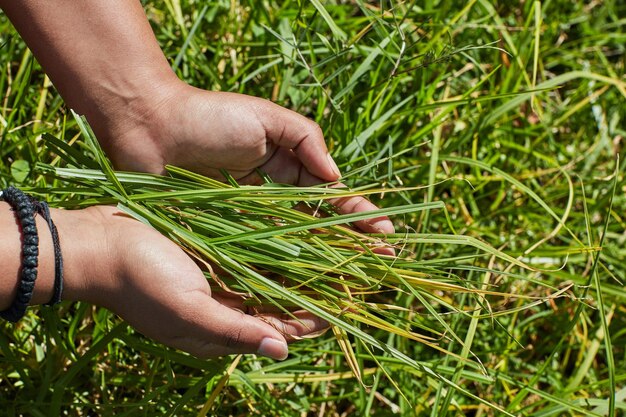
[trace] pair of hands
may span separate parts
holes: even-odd
[[[208,92],[188,86],[176,77],[161,50],[139,1],[117,0],[46,1],[34,0],[0,0],[0,6],[10,19],[69,106],[87,117],[98,138],[117,168],[161,173],[165,164],[180,166],[219,179],[220,169],[225,169],[242,183],[259,183],[255,169],[261,169],[277,182],[305,185],[338,181],[340,174],[329,155],[319,126],[304,117],[264,100],[235,94]],[[77,212],[57,212],[60,233],[66,261],[81,259],[81,251],[95,245],[101,252],[86,253],[82,258],[86,261],[67,274],[69,298],[93,301],[118,313],[146,335],[199,356],[258,351],[271,357],[284,358],[287,350],[284,336],[271,325],[257,317],[244,316],[229,307],[236,307],[236,301],[212,297],[209,286],[197,267],[179,248],[154,231],[106,207]],[[274,325],[284,333],[298,336],[318,329],[320,322],[299,312],[303,318],[301,324],[284,317],[268,316]],[[350,213],[376,209],[368,200],[357,197],[333,200],[339,212]],[[356,223],[363,232],[393,233],[393,226],[386,217]],[[79,231],[75,227],[80,217],[86,222]],[[85,248],[74,246],[72,240],[84,243]],[[67,216],[76,218],[77,222],[63,221]],[[72,296],[72,288],[83,289]],[[276,342],[262,343],[266,337]]]
[[[325,323],[305,311],[294,312],[294,317],[262,312],[254,316],[242,313],[241,300],[226,295],[214,294],[200,269],[181,249],[157,232],[109,207],[96,207],[78,212],[57,211],[53,215],[59,229],[66,262],[66,299],[89,301],[114,311],[145,335],[199,357],[208,357],[234,353],[257,353],[277,359],[285,359],[288,351],[286,342],[324,329]],[[265,100],[237,94],[208,92],[177,82],[160,89],[161,94],[135,116],[108,116],[108,120],[117,120],[103,129],[103,123],[93,123],[101,130],[96,132],[117,167],[123,169],[161,173],[165,164],[176,165],[219,179],[221,169],[225,169],[242,183],[253,184],[261,181],[255,170],[264,170],[274,181],[305,186],[339,180],[340,174],[326,147],[322,133],[317,124],[298,114]],[[342,214],[377,209],[374,205],[362,197],[336,198],[332,202]],[[356,223],[363,232],[391,233],[395,230],[387,217],[381,217]]]

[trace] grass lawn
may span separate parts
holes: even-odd
[[[292,344],[290,358],[279,363],[250,354],[203,361],[160,345],[140,335],[109,311],[83,303],[63,303],[59,309],[34,308],[18,326],[0,322],[0,414],[10,416],[205,416],[368,416],[533,416],[626,415],[626,41],[626,4],[620,0],[574,1],[426,0],[422,2],[285,2],[148,0],[142,2],[166,56],[180,77],[196,87],[262,96],[318,121],[350,187],[391,212],[399,233],[388,240],[398,246],[399,259],[381,265],[383,271],[405,271],[376,276],[375,255],[362,253],[365,267],[337,249],[346,243],[295,230],[284,239],[305,239],[326,268],[348,268],[367,283],[354,296],[353,317],[329,276],[319,277],[310,286],[336,303],[324,310],[338,321],[332,332]],[[94,204],[93,187],[106,183],[108,177],[68,179],[68,167],[94,167],[94,147],[4,15],[0,14],[0,186],[17,185],[45,194],[57,207]],[[272,203],[296,225],[304,221],[290,212],[289,201],[317,198],[312,190],[293,191],[284,186],[269,203],[231,187],[229,191],[249,199],[253,216]],[[168,179],[156,185],[139,175],[135,192],[176,187]],[[243,245],[262,252],[261,235],[254,235]],[[171,202],[151,205],[146,199],[143,206],[164,213]],[[285,248],[284,273],[297,273]],[[61,141],[72,144],[70,152],[59,149]]]

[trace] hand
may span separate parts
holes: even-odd
[[[286,359],[288,350],[286,341],[323,330],[327,324],[304,311],[294,312],[296,319],[275,314],[248,315],[234,309],[245,310],[238,300],[228,295],[212,295],[210,286],[200,269],[180,248],[151,228],[126,216],[113,207],[93,207],[82,211],[54,210],[53,216],[59,230],[65,263],[65,287],[64,299],[87,301],[107,308],[116,313],[143,334],[169,346],[180,349],[202,358],[238,353],[256,353],[277,359]]]
[[[220,170],[224,169],[242,184],[257,184],[262,182],[255,169],[263,170],[276,182],[305,186],[338,181],[340,172],[327,150],[321,130],[317,124],[303,116],[263,99],[232,93],[210,92],[194,88],[177,80],[164,83],[152,103],[136,106],[136,117],[120,116],[117,123],[108,124],[110,130],[96,133],[111,139],[105,140],[107,150],[116,165],[122,169],[161,173],[166,164],[176,165],[218,179],[223,179]],[[378,208],[361,196],[331,200],[341,214],[374,210]],[[374,233],[394,233],[393,225],[387,217],[378,217],[356,223],[362,231]]]
[[[69,107],[86,116],[106,151],[118,168],[158,173],[163,171],[164,164],[169,163],[220,179],[219,168],[225,169],[244,183],[259,182],[254,170],[258,168],[268,173],[274,181],[307,186],[314,184],[337,181],[341,176],[329,156],[319,127],[304,117],[265,100],[237,94],[208,92],[188,86],[178,79],[161,51],[140,3],[121,0],[45,2],[33,0],[19,1],[0,0],[0,4],[43,66]],[[360,196],[333,201],[342,214],[372,210],[376,207]],[[392,224],[385,216],[356,223],[365,232],[390,233],[394,231]]]

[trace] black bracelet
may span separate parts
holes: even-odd
[[[0,312],[0,317],[11,322],[17,322],[23,317],[32,298],[35,282],[37,277],[38,255],[38,245],[39,241],[36,224],[34,218],[35,212],[35,208],[30,198],[18,189],[13,187],[9,187],[0,193],[0,198],[10,204],[18,218],[23,236],[22,243],[22,258],[20,278],[17,291],[17,295],[9,308]]]
[[[54,292],[50,301],[44,305],[51,306],[60,303],[63,289],[63,262],[57,228],[52,220],[47,202],[41,202],[33,200],[33,203],[37,211],[46,221],[50,230],[53,244],[55,261],[55,271]]]
[[[46,305],[51,306],[60,303],[63,289],[63,262],[57,228],[52,220],[47,203],[34,200],[15,187],[10,187],[0,193],[0,198],[10,204],[18,217],[23,235],[22,262],[20,280],[16,297],[12,304],[7,310],[0,312],[0,317],[12,322],[17,322],[23,317],[32,298],[35,282],[37,277],[38,255],[38,245],[39,241],[35,219],[35,214],[40,213],[49,226],[53,242],[55,262],[55,273],[54,290],[52,298]]]

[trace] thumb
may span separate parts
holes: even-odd
[[[286,359],[288,352],[287,343],[283,335],[268,323],[258,318],[230,308],[221,304],[206,293],[189,301],[190,310],[182,317],[186,324],[180,327],[185,328],[184,333],[174,338],[175,347],[179,348],[199,357],[213,357],[237,353],[255,353],[275,359],[282,360]]]
[[[324,140],[323,132],[317,123],[297,113],[265,100],[265,105],[260,110],[258,115],[265,129],[267,139],[276,145],[285,148],[291,149],[310,173],[326,181],[330,182],[338,180],[341,174],[335,162],[329,153]]]

